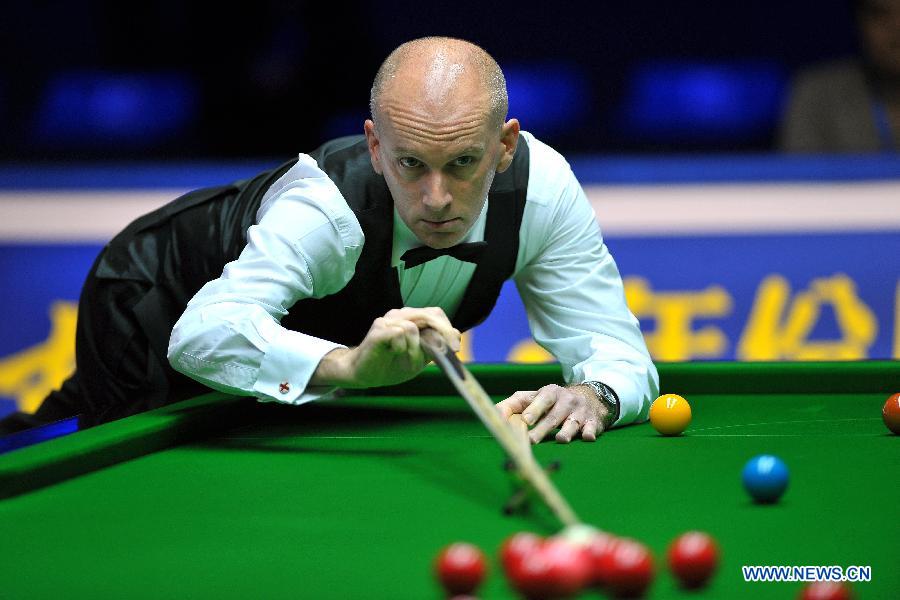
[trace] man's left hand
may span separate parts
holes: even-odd
[[[607,407],[598,400],[595,393],[590,387],[579,385],[564,387],[557,385],[547,385],[536,391],[520,391],[495,405],[505,419],[514,414],[521,414],[526,423],[532,428],[528,434],[532,444],[540,443],[553,429],[560,428],[555,437],[557,442],[567,443],[579,435],[585,441],[595,441],[597,436],[601,434],[609,424],[609,413]]]

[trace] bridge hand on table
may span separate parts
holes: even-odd
[[[540,443],[555,427],[560,429],[555,438],[557,442],[567,443],[579,435],[585,441],[594,441],[604,430],[604,421],[607,416],[607,409],[596,397],[592,389],[580,385],[565,387],[553,384],[542,387],[536,391],[519,391],[497,404],[497,408],[505,419],[509,420],[512,415],[520,414],[527,425],[531,427],[528,436],[532,444]]]

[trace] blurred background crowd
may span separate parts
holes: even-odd
[[[497,57],[508,78],[512,117],[566,154],[821,152],[896,152],[900,135],[900,0],[684,1],[617,2],[522,0],[518,2],[444,2],[260,0],[230,3],[201,0],[154,0],[136,3],[107,0],[17,0],[4,6],[0,40],[0,160],[55,161],[113,159],[148,160],[287,156],[312,149],[328,138],[362,132],[372,77],[383,58],[399,43],[422,35],[451,35],[475,41]]]

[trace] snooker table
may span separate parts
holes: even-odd
[[[296,407],[271,404],[215,393],[0,455],[0,598],[314,598],[440,598],[442,594],[432,575],[432,561],[443,545],[464,539],[480,546],[493,562],[479,598],[515,598],[496,564],[497,548],[506,537],[522,529],[549,536],[560,529],[548,509],[534,500],[528,509],[507,517],[500,510],[514,488],[500,448],[437,369],[431,367],[408,384]],[[693,407],[693,421],[682,437],[662,438],[647,423],[613,430],[592,443],[557,444],[552,439],[533,448],[540,463],[559,460],[563,467],[551,477],[584,522],[645,542],[654,553],[657,576],[646,596],[653,598],[796,598],[801,582],[744,582],[741,565],[806,565],[871,566],[871,581],[852,584],[857,598],[900,598],[900,566],[896,560],[900,533],[900,439],[882,424],[881,407],[890,393],[900,391],[900,361],[822,363],[660,363],[661,392],[685,395]],[[706,588],[682,591],[664,564],[666,547],[679,533],[692,529],[706,530],[717,539],[722,556],[718,573]],[[777,505],[754,505],[741,486],[743,463],[760,452],[779,455],[790,467],[790,487]],[[470,365],[474,375],[498,401],[513,391],[561,381],[558,365]]]

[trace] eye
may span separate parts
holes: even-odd
[[[473,165],[476,161],[476,157],[468,155],[466,156],[461,156],[453,160],[451,164],[456,167],[465,167]]]
[[[412,157],[402,157],[397,160],[401,167],[408,169],[412,169],[420,167],[423,164],[419,160]]]

